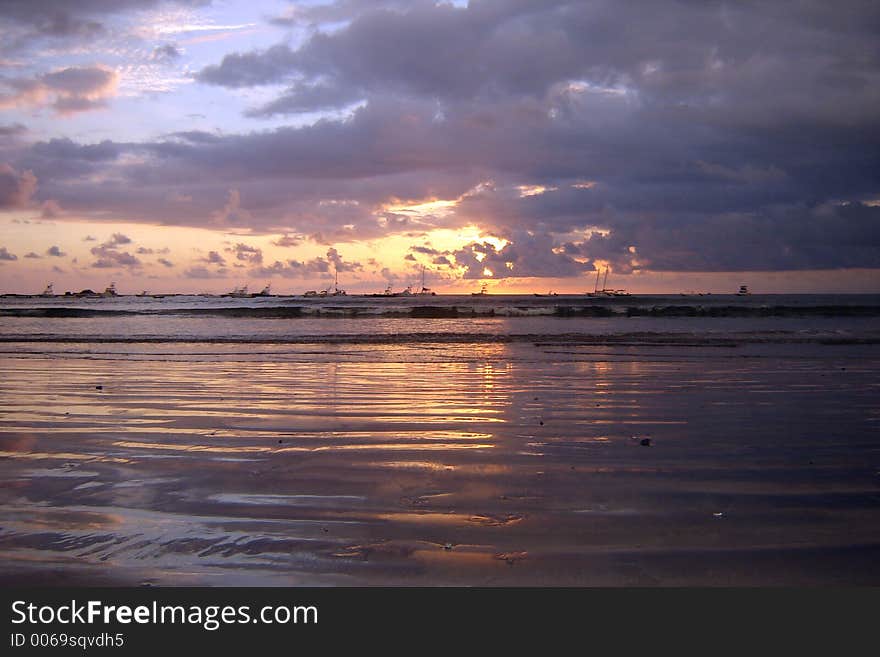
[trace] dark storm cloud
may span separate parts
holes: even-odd
[[[0,261],[14,261],[18,260],[17,255],[8,252],[7,247],[0,247]]]
[[[198,73],[199,82],[234,88],[281,83],[287,90],[249,113],[253,116],[298,113],[365,103],[346,117],[243,134],[177,133],[149,143],[83,145],[59,139],[37,144],[11,162],[15,172],[33,171],[46,198],[56,199],[69,212],[103,211],[142,220],[188,225],[235,225],[278,234],[286,231],[329,243],[471,224],[510,242],[501,249],[478,241],[455,253],[456,262],[475,277],[487,266],[497,276],[577,275],[602,260],[623,271],[645,267],[658,270],[789,269],[880,266],[877,206],[880,182],[880,6],[866,2],[693,3],[673,0],[629,3],[483,0],[467,6],[342,1],[318,8],[296,8],[279,19],[284,24],[314,26],[301,47],[282,43],[256,51],[230,54]],[[460,199],[451,212],[426,215],[399,209],[402,200]],[[297,269],[288,263],[276,263],[282,276]],[[174,193],[191,199],[185,204],[168,201]]]
[[[61,251],[60,247],[53,245],[46,250],[46,255],[56,257],[63,257],[67,255],[67,254]]]

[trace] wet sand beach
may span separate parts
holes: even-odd
[[[500,342],[488,338],[451,343],[435,340],[397,344],[320,343],[249,345],[94,344],[60,353],[21,345],[0,357],[0,583],[9,584],[627,586],[631,585],[880,585],[880,352],[875,344],[604,344],[562,339]]]

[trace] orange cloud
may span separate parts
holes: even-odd
[[[32,78],[19,78],[3,80],[1,84],[6,88],[0,90],[0,108],[43,107],[52,107],[57,114],[64,116],[105,107],[108,99],[116,95],[120,75],[113,69],[102,66],[70,67],[61,69]]]

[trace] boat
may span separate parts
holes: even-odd
[[[252,296],[257,297],[262,297],[271,296],[270,287],[271,289],[271,284],[267,283],[265,287],[258,293],[253,294]]]
[[[363,296],[373,298],[378,298],[391,297],[396,296],[392,290],[392,285],[388,284],[383,292],[379,293],[371,294],[367,294]]]
[[[470,294],[473,296],[484,296],[488,295],[488,288],[486,283],[483,283],[479,292],[476,292]]]
[[[739,289],[736,293],[737,296],[746,296],[752,294],[749,290],[747,285],[741,285]]]
[[[608,268],[605,268],[605,278],[603,282],[603,289],[599,290],[598,286],[599,278],[601,274],[601,270],[597,269],[597,274],[596,281],[594,285],[594,291],[586,293],[587,296],[594,297],[608,297],[612,296],[606,288],[608,272]]]
[[[319,297],[347,296],[346,291],[338,287],[338,270],[336,270],[335,275],[335,279],[333,289],[328,288],[317,293]]]
[[[111,283],[104,291],[101,296],[106,297],[114,297],[119,296],[115,286],[115,282],[111,282]]]
[[[239,287],[235,287],[232,291],[223,296],[226,296],[236,298],[247,298],[251,296],[248,290],[248,285],[244,285]]]
[[[592,293],[589,292],[585,295],[592,297],[603,297],[607,298],[612,297],[627,297],[632,295],[624,289],[611,289],[607,288],[607,282],[608,274],[610,269],[607,266],[604,270],[603,288],[600,290],[598,287],[598,283],[601,270],[597,270],[596,282]]]
[[[305,297],[316,297],[318,296],[318,292],[314,290],[308,290],[310,291],[306,291],[303,295]]]
[[[53,283],[50,282],[39,296],[44,297],[53,297],[55,296],[53,287]]]
[[[434,296],[437,294],[425,286],[425,268],[423,265],[422,270],[422,275],[421,288],[419,292],[415,293],[417,297],[418,296]]]

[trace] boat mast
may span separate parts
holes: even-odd
[[[598,285],[599,277],[601,272],[602,271],[597,268],[597,274],[596,281],[594,287],[594,293],[598,292]]]
[[[606,266],[605,273],[605,274],[603,282],[603,291],[607,289],[607,280],[609,268],[607,267]]]

